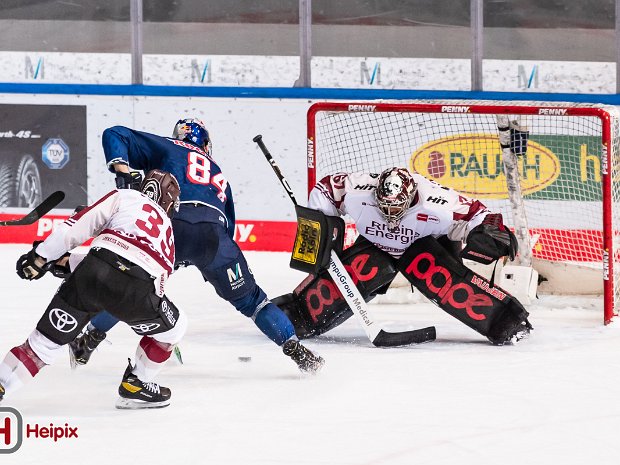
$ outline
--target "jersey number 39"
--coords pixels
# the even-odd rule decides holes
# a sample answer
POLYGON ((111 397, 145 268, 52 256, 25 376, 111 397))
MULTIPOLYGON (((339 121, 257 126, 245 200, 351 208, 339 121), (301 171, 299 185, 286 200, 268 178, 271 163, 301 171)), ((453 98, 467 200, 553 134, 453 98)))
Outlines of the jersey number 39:
POLYGON ((159 248, 170 264, 174 264, 175 252, 174 243, 172 237, 172 228, 169 226, 162 231, 162 227, 165 222, 155 207, 149 204, 144 204, 142 210, 148 214, 146 221, 138 219, 135 224, 150 237, 154 244, 160 239, 159 248))

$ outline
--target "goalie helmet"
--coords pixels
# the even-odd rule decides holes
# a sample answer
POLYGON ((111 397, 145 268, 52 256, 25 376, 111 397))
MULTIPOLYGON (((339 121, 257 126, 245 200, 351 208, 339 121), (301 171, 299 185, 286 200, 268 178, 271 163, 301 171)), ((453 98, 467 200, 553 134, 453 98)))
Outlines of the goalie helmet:
POLYGON ((148 172, 141 185, 140 191, 154 202, 161 206, 171 219, 175 211, 178 211, 180 202, 180 189, 178 181, 171 173, 156 169, 148 172))
POLYGON ((379 177, 377 186, 375 190, 375 197, 377 202, 377 206, 391 229, 396 228, 405 214, 413 199, 417 189, 417 185, 408 169, 395 167, 383 171, 379 177))
POLYGON ((211 144, 209 134, 203 122, 196 118, 179 119, 174 128, 172 136, 173 138, 193 143, 210 152, 211 144))

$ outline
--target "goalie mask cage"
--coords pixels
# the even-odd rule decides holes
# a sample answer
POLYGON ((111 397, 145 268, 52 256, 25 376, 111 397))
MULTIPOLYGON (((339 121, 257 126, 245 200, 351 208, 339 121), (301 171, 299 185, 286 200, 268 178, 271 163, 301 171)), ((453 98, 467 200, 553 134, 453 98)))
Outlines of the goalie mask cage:
MULTIPOLYGON (((603 292, 605 325, 618 313, 620 267, 618 263, 620 180, 619 139, 619 113, 615 107, 591 104, 532 102, 462 101, 448 101, 317 103, 308 110, 307 140, 308 191, 324 176, 338 172, 380 172, 388 167, 403 166, 464 194, 479 199, 492 210, 502 212, 506 224, 513 227, 514 217, 509 202, 498 135, 496 115, 509 115, 511 120, 519 118, 530 134, 527 152, 518 158, 521 189, 534 260, 594 271, 603 292)), ((579 280, 579 273, 571 274, 572 281, 579 280)))

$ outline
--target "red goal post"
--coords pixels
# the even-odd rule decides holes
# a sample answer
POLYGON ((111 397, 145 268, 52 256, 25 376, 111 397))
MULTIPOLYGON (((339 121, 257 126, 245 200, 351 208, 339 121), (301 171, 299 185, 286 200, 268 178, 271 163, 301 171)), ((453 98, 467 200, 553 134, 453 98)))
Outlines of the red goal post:
POLYGON ((498 136, 496 115, 508 115, 512 119, 518 118, 530 131, 528 151, 518 159, 518 168, 535 269, 539 266, 549 273, 568 268, 569 283, 555 293, 575 293, 582 281, 580 272, 595 276, 604 298, 604 321, 606 325, 618 313, 619 283, 620 197, 619 112, 615 107, 593 104, 538 102, 460 101, 364 102, 324 102, 313 104, 307 113, 307 149, 308 191, 325 175, 337 172, 379 172, 391 166, 404 166, 466 195, 478 198, 490 208, 503 212, 506 223, 513 226, 514 214, 509 202, 498 136))

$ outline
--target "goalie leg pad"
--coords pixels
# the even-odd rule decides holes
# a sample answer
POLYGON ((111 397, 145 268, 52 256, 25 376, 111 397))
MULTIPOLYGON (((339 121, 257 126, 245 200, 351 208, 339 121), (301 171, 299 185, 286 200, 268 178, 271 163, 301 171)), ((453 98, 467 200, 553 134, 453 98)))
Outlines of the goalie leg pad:
POLYGON ((397 268, 413 286, 442 309, 460 321, 488 338, 493 344, 500 345, 509 342, 516 332, 524 328, 532 329, 527 319, 528 313, 516 298, 498 287, 491 287, 489 281, 469 269, 455 259, 432 237, 428 236, 414 242, 397 262, 397 268))
MULTIPOLYGON (((320 335, 339 325, 350 317, 352 313, 334 282, 327 271, 323 270, 317 274, 312 274, 305 278, 293 292, 277 298, 273 300, 289 317, 293 323, 297 336, 303 338, 320 335)), ((360 237, 353 246, 346 250, 340 257, 365 301, 369 301, 379 292, 383 291, 392 281, 397 273, 394 259, 388 254, 380 250, 364 238, 360 237)))

